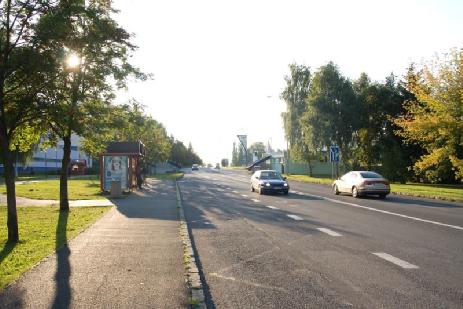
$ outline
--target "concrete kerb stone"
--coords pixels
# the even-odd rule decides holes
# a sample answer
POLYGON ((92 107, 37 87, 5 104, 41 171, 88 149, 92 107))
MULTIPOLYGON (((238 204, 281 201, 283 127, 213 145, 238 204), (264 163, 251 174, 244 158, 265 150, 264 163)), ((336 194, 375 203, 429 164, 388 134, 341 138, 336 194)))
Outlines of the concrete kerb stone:
POLYGON ((175 179, 175 184, 177 196, 177 200, 180 218, 180 230, 179 232, 182 240, 184 253, 183 257, 185 269, 185 279, 187 283, 189 291, 189 308, 199 308, 203 309, 207 308, 205 300, 204 292, 199 273, 198 265, 196 264, 196 260, 194 252, 191 243, 191 237, 188 230, 188 226, 185 219, 183 207, 181 199, 180 190, 177 182, 175 179))

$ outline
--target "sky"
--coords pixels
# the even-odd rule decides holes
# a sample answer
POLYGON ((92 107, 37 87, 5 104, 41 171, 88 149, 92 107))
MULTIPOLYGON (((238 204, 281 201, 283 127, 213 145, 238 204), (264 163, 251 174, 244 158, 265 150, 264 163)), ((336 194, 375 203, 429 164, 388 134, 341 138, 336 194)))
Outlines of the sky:
POLYGON ((164 125, 169 133, 186 144, 191 142, 194 149, 206 163, 217 163, 223 158, 230 158, 234 142, 238 143, 237 134, 248 135, 248 145, 254 142, 270 143, 273 148, 286 149, 281 113, 287 108, 279 96, 285 86, 284 76, 289 73, 288 64, 293 63, 308 65, 313 72, 330 61, 335 62, 346 77, 354 80, 365 71, 373 81, 382 81, 393 72, 400 79, 411 62, 421 63, 432 58, 437 53, 444 53, 455 47, 463 48, 463 1, 459 0, 397 0, 379 1, 367 0, 281 1, 235 0, 231 1, 175 0, 164 1, 152 0, 113 0, 113 6, 120 11, 115 17, 121 26, 134 35, 132 42, 139 47, 130 61, 147 73, 153 74, 153 79, 145 82, 130 81, 127 90, 119 91, 116 102, 122 104, 133 98, 146 106, 147 113, 164 125))

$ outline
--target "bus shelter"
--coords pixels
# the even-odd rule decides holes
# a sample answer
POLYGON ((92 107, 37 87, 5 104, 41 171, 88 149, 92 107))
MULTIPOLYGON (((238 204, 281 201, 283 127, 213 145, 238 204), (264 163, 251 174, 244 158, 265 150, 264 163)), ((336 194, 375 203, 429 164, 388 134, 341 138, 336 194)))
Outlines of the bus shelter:
POLYGON ((100 187, 101 191, 110 191, 113 182, 120 182, 120 189, 123 191, 131 191, 132 189, 137 187, 137 178, 136 171, 141 169, 141 160, 145 155, 145 145, 140 141, 135 142, 112 142, 109 144, 105 153, 100 154, 100 187))

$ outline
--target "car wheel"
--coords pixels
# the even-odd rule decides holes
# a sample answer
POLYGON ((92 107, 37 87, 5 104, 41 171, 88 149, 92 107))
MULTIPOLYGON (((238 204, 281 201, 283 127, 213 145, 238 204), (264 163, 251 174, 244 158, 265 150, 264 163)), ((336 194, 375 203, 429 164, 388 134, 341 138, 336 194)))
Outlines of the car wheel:
POLYGON ((333 192, 335 195, 339 195, 340 193, 338 189, 337 185, 334 185, 333 188, 333 192))
POLYGON ((355 198, 359 198, 360 196, 356 187, 354 186, 352 189, 352 196, 355 198))
POLYGON ((381 199, 385 199, 386 198, 386 194, 379 194, 379 198, 381 199))
POLYGON ((284 195, 288 195, 289 193, 289 191, 287 189, 285 192, 284 190, 284 195))
POLYGON ((251 192, 255 192, 255 190, 252 184, 251 185, 251 192))

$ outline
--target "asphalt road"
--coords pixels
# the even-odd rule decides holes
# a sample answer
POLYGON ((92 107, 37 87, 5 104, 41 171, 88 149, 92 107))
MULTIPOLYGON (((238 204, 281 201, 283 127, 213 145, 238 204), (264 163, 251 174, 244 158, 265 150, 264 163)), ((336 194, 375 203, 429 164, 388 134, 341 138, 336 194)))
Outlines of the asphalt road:
POLYGON ((208 169, 187 173, 180 184, 185 213, 191 232, 195 249, 199 257, 201 275, 206 287, 207 304, 209 308, 463 308, 463 204, 390 195, 384 200, 373 198, 354 199, 350 196, 334 196, 327 186, 292 182, 289 196, 277 195, 261 195, 250 192, 249 175, 239 171, 217 171, 208 169))

